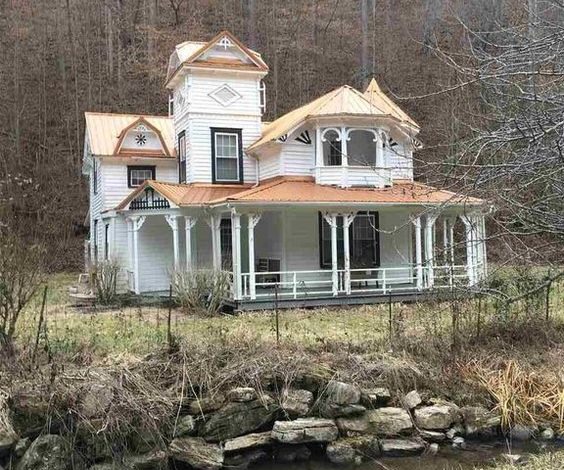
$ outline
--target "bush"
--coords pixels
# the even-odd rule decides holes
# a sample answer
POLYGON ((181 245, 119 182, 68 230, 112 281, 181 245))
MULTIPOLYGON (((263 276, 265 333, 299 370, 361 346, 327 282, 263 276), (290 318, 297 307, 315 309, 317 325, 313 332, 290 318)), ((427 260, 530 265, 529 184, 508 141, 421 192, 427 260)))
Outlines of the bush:
POLYGON ((228 295, 230 287, 230 277, 229 273, 224 271, 206 270, 190 271, 192 270, 181 270, 173 272, 172 281, 174 294, 179 304, 185 311, 192 312, 203 312, 212 315, 218 313, 222 305, 224 298, 228 295))
POLYGON ((117 294, 117 279, 120 269, 119 264, 114 260, 103 261, 98 262, 91 273, 91 278, 94 282, 97 302, 103 305, 107 305, 112 303, 115 301, 117 294))

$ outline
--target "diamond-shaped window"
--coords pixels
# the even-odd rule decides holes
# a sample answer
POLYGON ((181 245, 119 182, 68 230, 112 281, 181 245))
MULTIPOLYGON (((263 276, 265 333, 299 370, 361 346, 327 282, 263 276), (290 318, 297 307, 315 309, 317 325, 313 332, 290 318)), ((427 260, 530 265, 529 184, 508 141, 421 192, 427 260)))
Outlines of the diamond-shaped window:
POLYGON ((228 106, 236 101, 241 98, 241 95, 228 85, 224 84, 209 94, 211 97, 224 106, 228 106))

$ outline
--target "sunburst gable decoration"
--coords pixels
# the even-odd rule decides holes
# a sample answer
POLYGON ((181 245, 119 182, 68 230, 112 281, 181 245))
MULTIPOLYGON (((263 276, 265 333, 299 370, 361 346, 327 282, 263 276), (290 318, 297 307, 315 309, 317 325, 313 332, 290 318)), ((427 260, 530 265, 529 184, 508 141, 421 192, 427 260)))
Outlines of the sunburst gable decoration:
POLYGON ((135 141, 138 146, 143 146, 145 145, 147 141, 147 137, 145 134, 141 133, 140 133, 135 136, 135 141))

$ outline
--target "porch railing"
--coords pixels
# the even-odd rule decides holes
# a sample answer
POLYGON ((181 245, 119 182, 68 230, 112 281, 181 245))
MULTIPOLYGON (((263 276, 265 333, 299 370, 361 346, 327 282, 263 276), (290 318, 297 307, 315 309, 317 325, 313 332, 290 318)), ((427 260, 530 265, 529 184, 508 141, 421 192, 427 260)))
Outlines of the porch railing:
MULTIPOLYGON (((319 296, 336 296, 362 294, 387 294, 395 292, 413 292, 434 289, 446 289, 464 285, 468 285, 468 265, 455 265, 433 266, 432 270, 427 266, 421 266, 422 278, 418 284, 417 266, 411 265, 397 267, 350 269, 350 276, 346 276, 345 270, 340 268, 337 272, 337 285, 333 286, 332 270, 278 271, 254 273, 255 277, 255 296, 251 294, 250 272, 241 274, 242 286, 242 300, 271 299, 278 295, 280 299, 295 299, 319 296)), ((479 269, 480 265, 476 265, 474 269, 479 269)))

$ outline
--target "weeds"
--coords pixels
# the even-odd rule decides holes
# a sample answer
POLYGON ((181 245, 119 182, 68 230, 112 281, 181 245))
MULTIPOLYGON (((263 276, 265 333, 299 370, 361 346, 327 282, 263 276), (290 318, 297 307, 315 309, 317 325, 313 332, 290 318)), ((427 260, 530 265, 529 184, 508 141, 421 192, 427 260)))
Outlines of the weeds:
POLYGON ((100 261, 93 267, 93 271, 91 273, 91 278, 95 285, 97 302, 103 305, 110 305, 116 300, 117 294, 117 280, 120 269, 120 266, 118 262, 114 260, 107 260, 105 261, 100 261))
POLYGON ((196 313, 206 313, 210 315, 218 313, 223 303, 223 299, 227 296, 230 286, 230 282, 229 273, 224 271, 208 270, 200 270, 196 271, 186 270, 180 270, 174 272, 172 276, 172 283, 175 297, 182 308, 185 312, 196 313))

